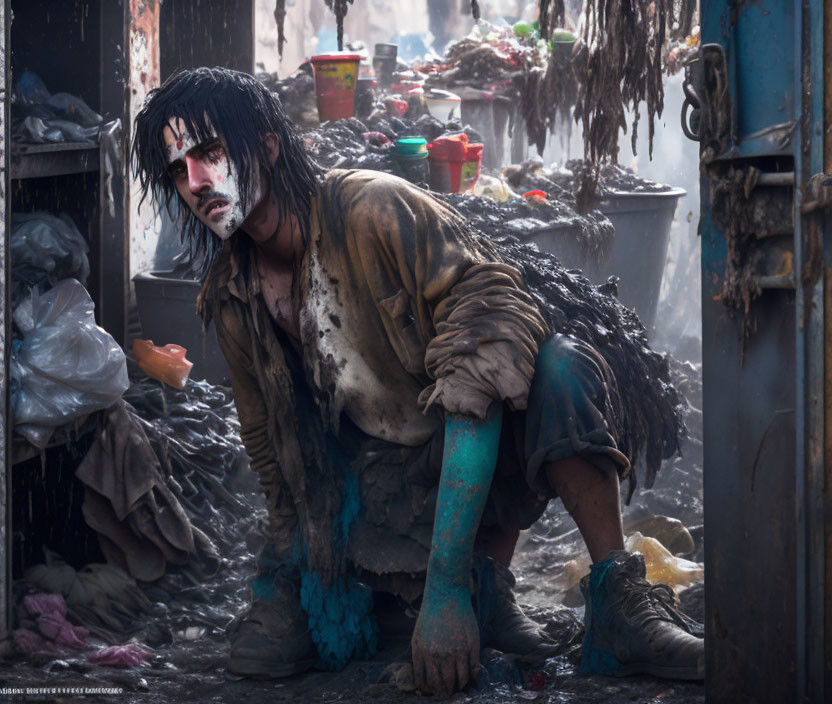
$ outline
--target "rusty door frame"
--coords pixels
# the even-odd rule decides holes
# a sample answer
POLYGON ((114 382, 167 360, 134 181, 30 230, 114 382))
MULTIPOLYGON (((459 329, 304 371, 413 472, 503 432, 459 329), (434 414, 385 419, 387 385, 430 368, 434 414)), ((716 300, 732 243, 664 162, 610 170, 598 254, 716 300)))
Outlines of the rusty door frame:
POLYGON ((800 278, 796 290, 795 338, 796 342, 796 439, 795 476, 797 585, 796 597, 797 619, 797 701, 820 702, 825 701, 825 571, 826 565, 824 503, 825 480, 824 455, 825 427, 825 323, 826 319, 823 262, 829 259, 829 247, 825 245, 825 209, 812 206, 824 201, 822 187, 812 187, 824 170, 824 11, 831 4, 826 0, 802 0, 800 13, 796 13, 795 46, 801 49, 795 61, 795 104, 800 106, 798 138, 794 147, 796 187, 794 208, 795 220, 795 269, 800 278))
POLYGON ((9 243, 8 239, 10 210, 7 199, 10 187, 9 170, 9 106, 10 102, 9 79, 9 57, 7 51, 9 44, 10 0, 4 0, 0 12, 0 362, 2 366, 2 376, 0 380, 0 482, 0 565, 0 632, 0 638, 6 638, 11 622, 11 506, 10 476, 8 470, 8 459, 10 455, 10 437, 8 422, 10 418, 9 387, 9 356, 6 342, 10 340, 9 281, 9 243))

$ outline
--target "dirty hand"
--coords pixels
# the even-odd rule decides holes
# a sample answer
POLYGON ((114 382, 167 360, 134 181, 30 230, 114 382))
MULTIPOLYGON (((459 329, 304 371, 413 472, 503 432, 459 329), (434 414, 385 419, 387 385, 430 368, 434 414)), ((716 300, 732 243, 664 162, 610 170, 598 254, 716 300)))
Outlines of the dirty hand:
POLYGON ((471 603, 470 590, 451 587, 447 589, 431 589, 426 592, 411 642, 413 664, 414 684, 419 690, 442 696, 448 696, 466 686, 478 674, 480 641, 478 626, 471 603))

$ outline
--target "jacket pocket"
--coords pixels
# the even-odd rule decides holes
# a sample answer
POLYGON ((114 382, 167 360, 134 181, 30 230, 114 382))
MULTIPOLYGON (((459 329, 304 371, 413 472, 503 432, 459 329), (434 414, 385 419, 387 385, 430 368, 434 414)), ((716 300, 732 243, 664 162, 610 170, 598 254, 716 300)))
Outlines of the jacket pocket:
POLYGON ((410 297, 405 289, 400 289, 396 294, 379 300, 379 305, 387 316, 386 327, 391 344, 404 367, 409 373, 422 375, 426 373, 424 363, 426 346, 422 339, 417 322, 412 313, 410 297))

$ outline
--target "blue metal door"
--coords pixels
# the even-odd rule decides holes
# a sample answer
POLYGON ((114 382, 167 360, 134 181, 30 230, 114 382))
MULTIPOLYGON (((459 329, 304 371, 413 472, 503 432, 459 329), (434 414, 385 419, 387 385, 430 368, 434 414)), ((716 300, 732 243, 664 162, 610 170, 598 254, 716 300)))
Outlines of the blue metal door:
POLYGON ((691 68, 691 101, 699 107, 692 125, 701 143, 701 212, 705 482, 707 698, 709 702, 823 702, 832 666, 824 584, 830 553, 828 475, 826 423, 825 353, 832 315, 832 267, 825 218, 830 200, 824 170, 823 1, 702 0, 702 47, 697 65, 691 68))

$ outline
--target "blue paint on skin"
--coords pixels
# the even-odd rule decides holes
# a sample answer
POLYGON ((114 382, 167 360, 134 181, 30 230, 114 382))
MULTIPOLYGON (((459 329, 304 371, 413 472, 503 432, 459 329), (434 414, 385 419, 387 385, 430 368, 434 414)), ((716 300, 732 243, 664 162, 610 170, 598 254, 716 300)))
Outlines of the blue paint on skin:
POLYGON ((470 573, 474 541, 490 487, 496 465, 502 421, 502 405, 497 402, 490 407, 485 420, 450 414, 446 420, 442 471, 440 481, 426 588, 425 601, 429 607, 440 608, 444 600, 450 598, 470 601, 470 573))

